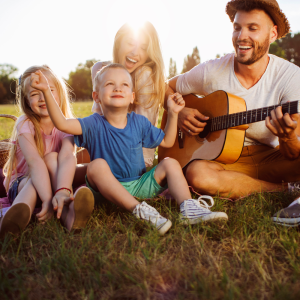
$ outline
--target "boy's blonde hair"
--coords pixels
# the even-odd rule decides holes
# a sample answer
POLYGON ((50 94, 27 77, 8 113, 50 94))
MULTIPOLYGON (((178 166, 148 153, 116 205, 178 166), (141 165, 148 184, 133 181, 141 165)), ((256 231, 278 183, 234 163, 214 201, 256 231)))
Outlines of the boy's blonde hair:
MULTIPOLYGON (((44 143, 41 132, 40 117, 31 110, 27 96, 25 88, 25 83, 26 79, 30 77, 32 73, 33 73, 39 70, 43 72, 45 76, 53 81, 58 91, 60 102, 60 108, 64 116, 68 118, 72 118, 73 116, 70 105, 69 99, 70 89, 65 81, 56 76, 50 68, 46 65, 40 66, 33 66, 29 68, 21 75, 16 88, 16 103, 19 109, 26 117, 23 123, 29 119, 33 124, 35 132, 34 139, 39 153, 42 158, 44 157, 44 143)), ((17 121, 14 127, 11 137, 11 141, 16 141, 16 145, 13 145, 10 151, 8 160, 4 166, 3 172, 6 177, 6 181, 5 186, 7 192, 8 192, 11 176, 13 171, 16 167, 16 158, 17 140, 17 126, 23 126, 17 121)))
POLYGON ((131 88, 133 88, 133 84, 131 76, 127 69, 121 64, 117 63, 114 63, 110 64, 101 68, 96 74, 95 78, 94 79, 93 86, 93 90, 94 92, 99 91, 99 89, 101 82, 101 78, 100 78, 102 74, 106 72, 109 69, 124 69, 128 74, 130 78, 131 84, 131 88))
MULTIPOLYGON (((157 32, 153 25, 147 21, 144 25, 139 28, 139 32, 143 33, 147 36, 149 40, 149 44, 147 49, 147 53, 149 57, 147 61, 143 65, 138 68, 131 74, 133 79, 135 90, 136 95, 134 105, 142 105, 146 108, 163 106, 165 93, 165 73, 164 64, 162 56, 160 44, 157 32), (142 93, 141 90, 146 86, 150 84, 146 80, 146 82, 143 86, 139 86, 139 80, 142 76, 143 72, 148 69, 142 67, 150 67, 152 71, 151 78, 153 82, 153 88, 151 96, 147 102, 142 104, 138 101, 139 97, 142 93), (136 77, 135 74, 140 74, 136 77)), ((119 63, 118 58, 118 54, 121 42, 124 37, 130 32, 134 31, 132 27, 127 23, 119 29, 115 37, 113 49, 113 63, 119 63)))

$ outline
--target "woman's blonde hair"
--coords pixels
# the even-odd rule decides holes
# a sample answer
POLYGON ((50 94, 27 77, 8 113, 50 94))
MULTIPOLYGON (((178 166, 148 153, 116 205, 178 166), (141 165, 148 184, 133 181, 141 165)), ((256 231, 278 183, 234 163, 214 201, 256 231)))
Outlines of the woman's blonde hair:
MULTIPOLYGON (((142 105, 146 108, 149 108, 153 106, 157 107, 163 106, 165 93, 165 72, 161 49, 159 40, 157 32, 153 25, 147 21, 137 31, 143 33, 149 38, 149 44, 147 49, 147 53, 149 57, 147 61, 143 65, 138 68, 131 74, 132 76, 135 88, 135 96, 136 94, 134 105, 142 105), (152 79, 153 85, 151 96, 147 102, 148 103, 141 103, 138 101, 140 97, 138 97, 144 93, 141 92, 144 87, 149 86, 150 79, 152 79), (148 69, 143 67, 150 67, 152 71, 151 76, 141 87, 139 84, 139 79, 142 78, 142 74, 148 69), (138 76, 134 75, 138 74, 138 76)), ((134 32, 134 30, 127 22, 119 29, 115 37, 113 49, 113 63, 120 63, 118 57, 121 42, 125 36, 130 32, 134 32)))
MULTIPOLYGON (((34 127, 35 132, 34 139, 39 153, 42 158, 44 157, 44 143, 43 138, 41 132, 40 120, 40 116, 33 112, 28 102, 25 84, 26 79, 30 77, 32 73, 33 73, 39 70, 43 72, 43 73, 47 78, 52 80, 58 92, 59 97, 60 101, 60 108, 65 117, 72 118, 73 116, 69 101, 70 97, 70 89, 63 79, 61 79, 55 75, 51 69, 46 65, 40 66, 33 66, 29 68, 21 75, 16 88, 16 105, 18 106, 18 110, 24 115, 26 116, 22 122, 29 120, 31 121, 34 127)), ((11 141, 13 141, 13 145, 10 151, 8 159, 4 167, 3 172, 6 177, 5 187, 7 192, 8 192, 10 182, 13 170, 16 168, 17 132, 17 127, 22 126, 18 120, 14 127, 11 137, 11 141)))

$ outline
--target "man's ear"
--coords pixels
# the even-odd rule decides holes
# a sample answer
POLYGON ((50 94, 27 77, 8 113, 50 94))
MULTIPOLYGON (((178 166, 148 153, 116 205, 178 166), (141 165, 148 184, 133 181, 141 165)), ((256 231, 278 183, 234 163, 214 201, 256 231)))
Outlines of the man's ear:
POLYGON ((275 25, 271 28, 270 37, 270 44, 274 42, 278 37, 277 25, 275 25))
POLYGON ((132 91, 132 100, 130 102, 132 105, 134 103, 135 95, 134 91, 133 93, 132 91))
POLYGON ((93 91, 92 93, 92 97, 95 102, 98 103, 100 102, 99 96, 98 92, 93 91))

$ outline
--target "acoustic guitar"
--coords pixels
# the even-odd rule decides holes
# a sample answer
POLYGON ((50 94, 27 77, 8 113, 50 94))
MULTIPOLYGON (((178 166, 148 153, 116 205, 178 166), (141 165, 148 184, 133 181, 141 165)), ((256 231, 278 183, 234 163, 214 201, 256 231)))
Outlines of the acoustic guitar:
MULTIPOLYGON (((258 122, 264 120, 278 105, 246 111, 246 102, 241 98, 223 91, 217 91, 203 98, 192 94, 183 97, 185 101, 186 107, 198 109, 204 115, 209 117, 207 124, 199 135, 193 136, 186 135, 178 128, 176 142, 172 148, 167 148, 159 147, 158 152, 158 162, 167 156, 178 160, 181 166, 184 167, 190 162, 195 159, 210 160, 215 160, 219 162, 228 164, 236 162, 239 158, 241 154, 244 142, 246 129, 248 128, 247 124, 258 122)), ((293 101, 282 105, 282 109, 283 113, 295 114, 300 111, 298 101, 293 101)), ((164 112, 160 128, 164 129, 167 121, 167 111, 164 112)))

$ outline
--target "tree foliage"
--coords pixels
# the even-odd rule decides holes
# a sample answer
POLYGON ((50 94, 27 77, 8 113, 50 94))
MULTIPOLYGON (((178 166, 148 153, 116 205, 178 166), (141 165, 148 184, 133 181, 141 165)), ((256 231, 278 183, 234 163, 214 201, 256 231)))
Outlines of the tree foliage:
POLYGON ((276 40, 275 42, 273 42, 270 46, 269 53, 273 54, 277 56, 285 59, 286 58, 285 55, 285 51, 281 48, 277 42, 276 40))
POLYGON ((290 32, 287 36, 283 38, 278 40, 271 44, 269 53, 274 54, 280 57, 284 58, 300 67, 300 33, 297 33, 293 35, 290 32))
POLYGON ((190 70, 194 67, 200 63, 200 58, 199 51, 197 47, 195 47, 191 55, 187 55, 187 56, 184 60, 183 68, 181 73, 184 73, 190 70))
POLYGON ((2 104, 15 98, 15 85, 16 79, 14 76, 18 69, 12 65, 8 64, 0 64, 0 104, 2 104))
POLYGON ((178 75, 177 72, 177 70, 176 61, 171 58, 170 57, 169 70, 169 74, 168 79, 170 79, 177 75, 178 75))
POLYGON ((76 68, 76 70, 69 73, 69 78, 67 81, 68 83, 72 88, 75 95, 75 99, 73 100, 77 101, 83 99, 91 99, 92 95, 92 87, 91 72, 91 68, 97 60, 93 59, 91 60, 87 60, 84 64, 80 63, 76 68))

